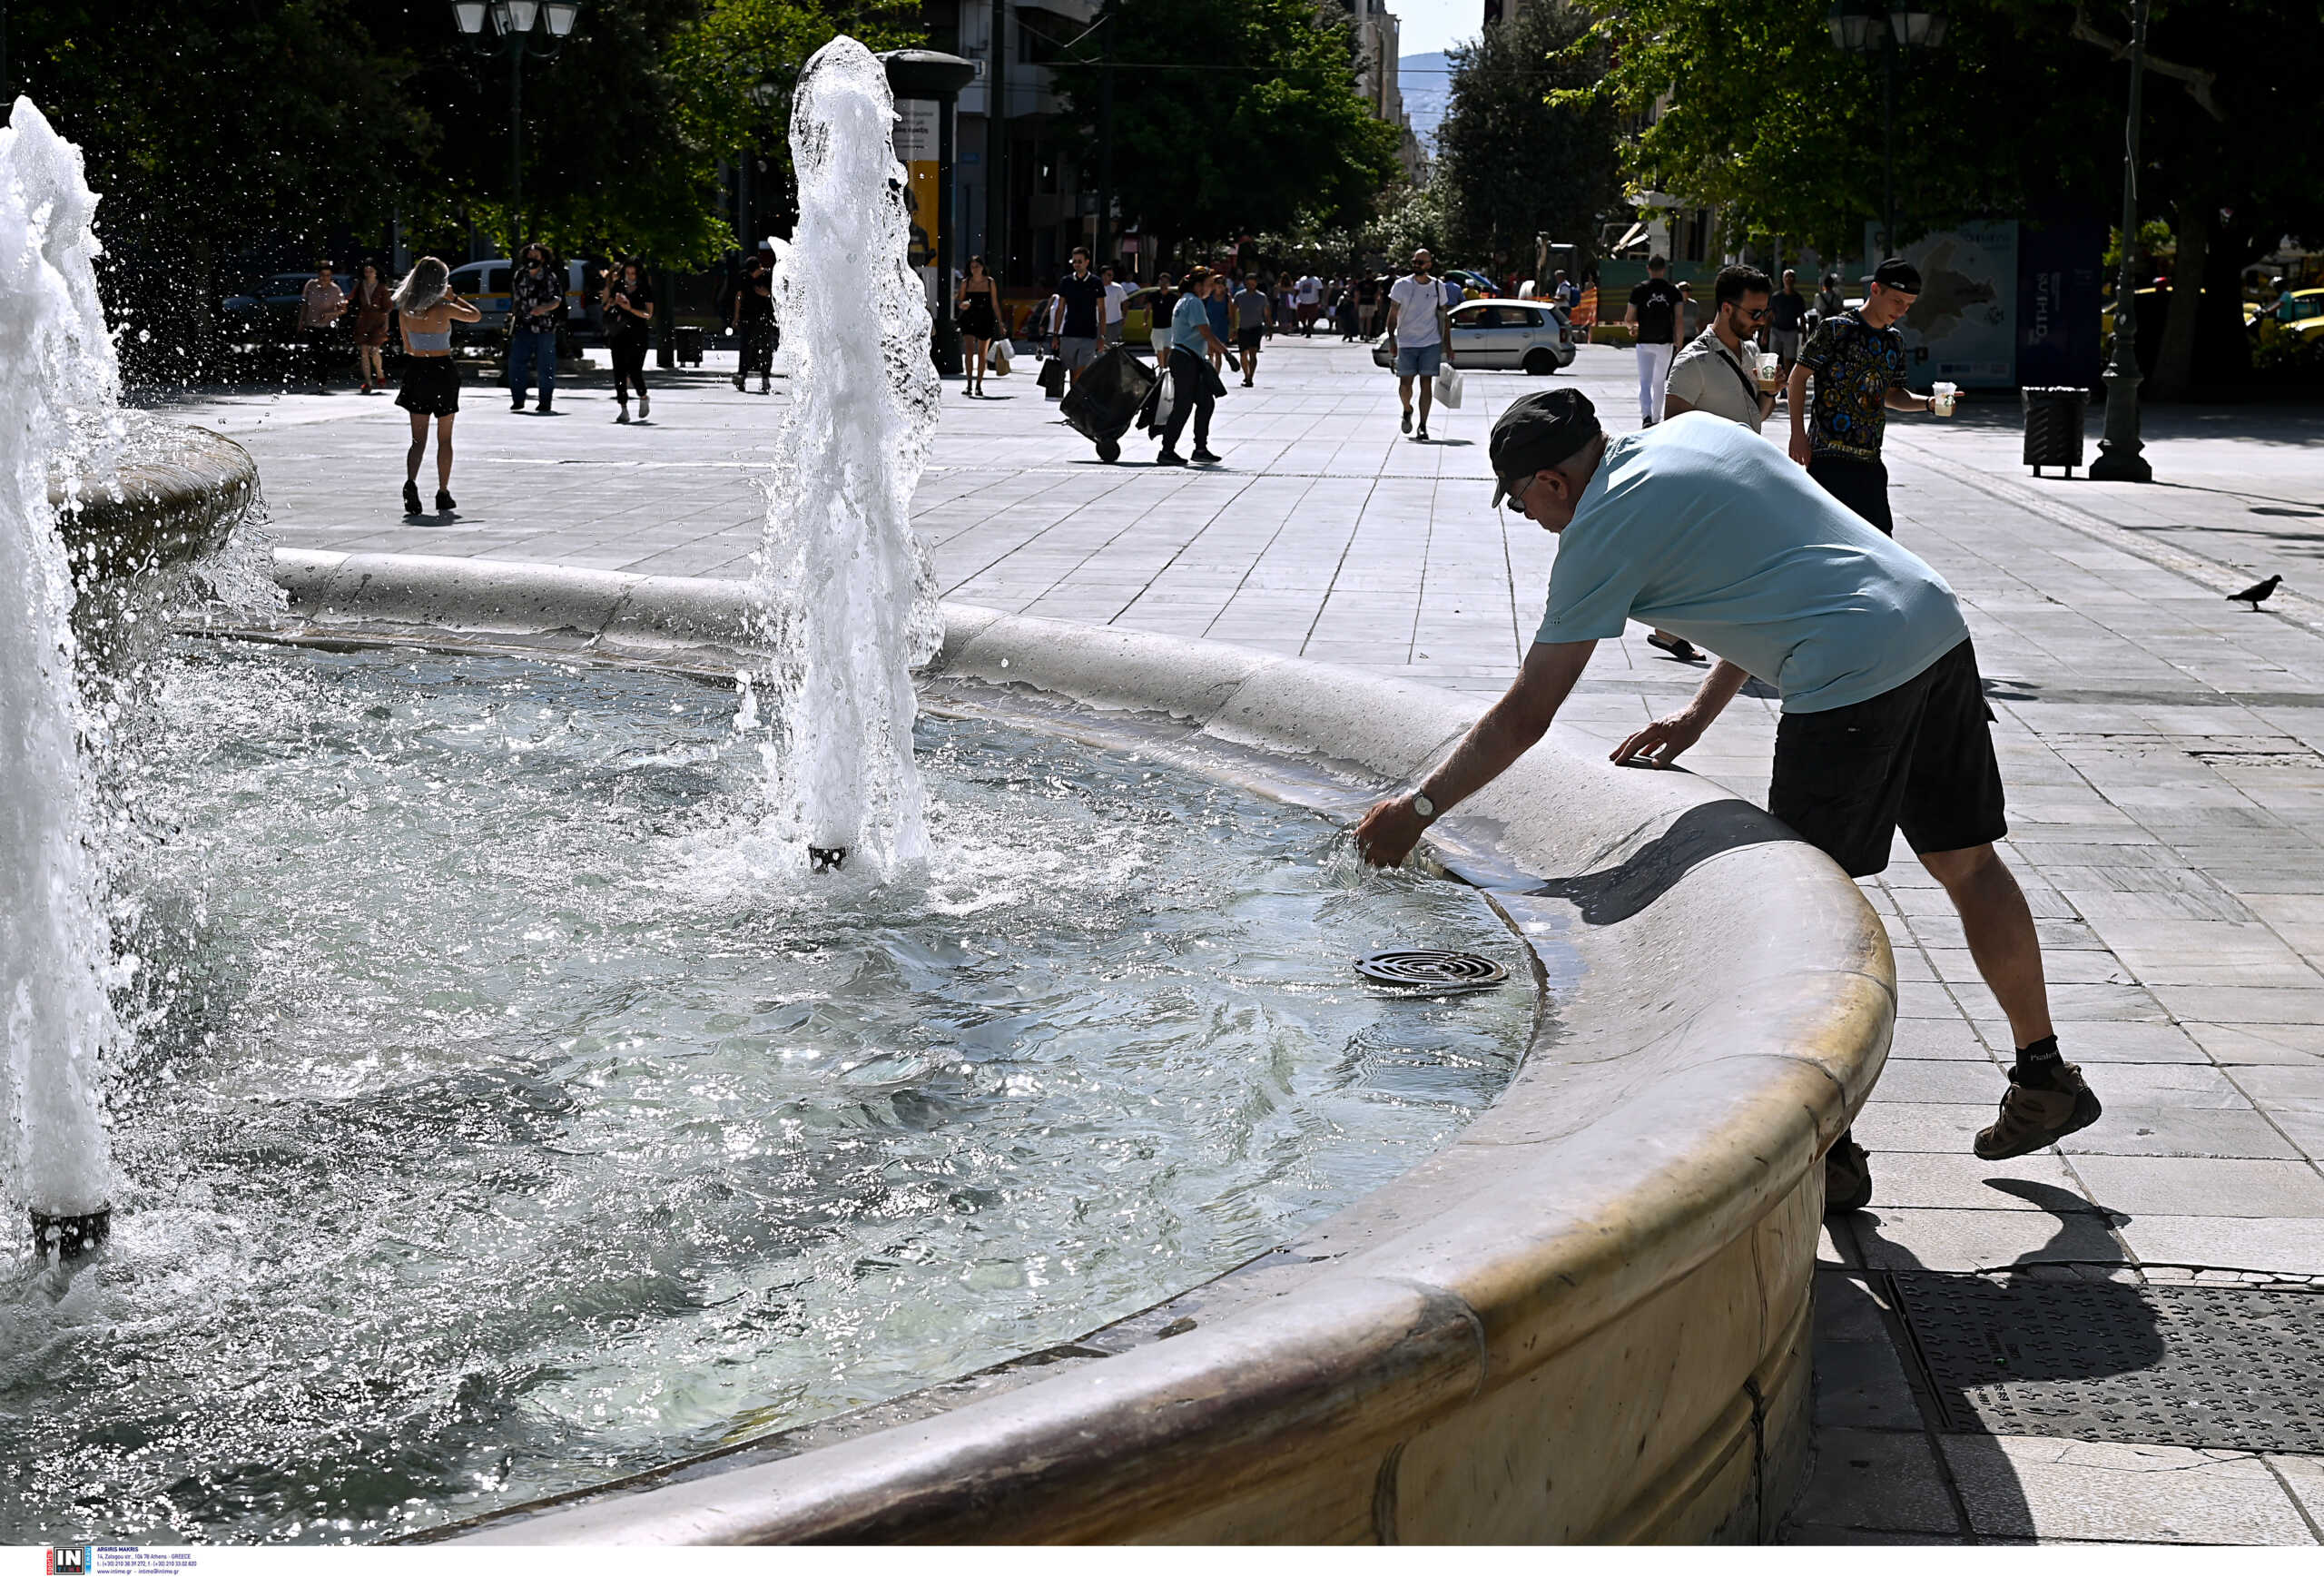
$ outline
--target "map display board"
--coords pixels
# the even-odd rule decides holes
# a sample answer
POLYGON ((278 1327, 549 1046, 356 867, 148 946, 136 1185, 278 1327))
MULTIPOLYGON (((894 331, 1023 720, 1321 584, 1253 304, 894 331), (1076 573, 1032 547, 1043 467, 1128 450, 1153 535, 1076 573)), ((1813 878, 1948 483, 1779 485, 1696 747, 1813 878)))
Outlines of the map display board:
MULTIPOLYGON (((2017 221, 2002 220, 1976 222, 1926 235, 1905 247, 1900 254, 1920 270, 1924 289, 1900 326, 1907 347, 1909 382, 1914 389, 1925 391, 1940 379, 1965 388, 2014 386, 2016 382, 2016 311, 2019 291, 2017 221)), ((1868 222, 1866 231, 1867 254, 1877 258, 1879 226, 1868 222)))

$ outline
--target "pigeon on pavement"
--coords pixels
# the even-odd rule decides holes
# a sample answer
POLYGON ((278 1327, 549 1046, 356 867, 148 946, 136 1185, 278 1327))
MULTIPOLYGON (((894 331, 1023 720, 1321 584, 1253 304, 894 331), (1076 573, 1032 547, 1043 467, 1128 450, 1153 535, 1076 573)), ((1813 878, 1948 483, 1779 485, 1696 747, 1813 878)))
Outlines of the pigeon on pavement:
POLYGON ((2272 575, 2265 580, 2236 593, 2230 594, 2225 600, 2243 600, 2250 604, 2253 611, 2258 611, 2260 604, 2270 597, 2284 578, 2280 575, 2272 575))

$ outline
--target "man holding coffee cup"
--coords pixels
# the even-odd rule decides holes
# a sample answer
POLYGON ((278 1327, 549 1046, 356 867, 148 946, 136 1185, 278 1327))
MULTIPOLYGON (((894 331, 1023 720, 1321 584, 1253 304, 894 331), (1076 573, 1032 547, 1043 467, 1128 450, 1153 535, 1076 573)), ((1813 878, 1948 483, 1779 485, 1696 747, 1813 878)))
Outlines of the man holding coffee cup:
POLYGON ((1896 324, 1910 310, 1923 284, 1917 268, 1900 257, 1884 259, 1866 280, 1868 298, 1860 308, 1846 309, 1819 323, 1789 375, 1790 453, 1827 491, 1883 533, 1894 534, 1881 448, 1887 409, 1951 415, 1951 402, 1911 392, 1905 386, 1906 347, 1896 324))
POLYGON ((1764 356, 1753 339, 1769 319, 1771 283, 1765 272, 1748 266, 1734 265, 1721 269, 1714 283, 1714 314, 1709 326, 1679 352, 1667 377, 1664 419, 1691 409, 1705 410, 1759 431, 1775 404, 1777 389, 1772 351, 1764 356))

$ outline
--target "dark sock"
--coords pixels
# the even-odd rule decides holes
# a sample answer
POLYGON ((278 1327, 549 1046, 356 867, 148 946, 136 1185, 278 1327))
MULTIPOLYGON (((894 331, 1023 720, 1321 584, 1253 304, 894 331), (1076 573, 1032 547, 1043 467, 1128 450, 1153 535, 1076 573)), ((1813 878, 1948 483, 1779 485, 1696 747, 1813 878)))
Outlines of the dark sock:
POLYGON ((2063 1065, 2056 1037, 2053 1033, 2016 1051, 2015 1072, 2019 1082, 2031 1085, 2045 1085, 2051 1083, 2063 1065))

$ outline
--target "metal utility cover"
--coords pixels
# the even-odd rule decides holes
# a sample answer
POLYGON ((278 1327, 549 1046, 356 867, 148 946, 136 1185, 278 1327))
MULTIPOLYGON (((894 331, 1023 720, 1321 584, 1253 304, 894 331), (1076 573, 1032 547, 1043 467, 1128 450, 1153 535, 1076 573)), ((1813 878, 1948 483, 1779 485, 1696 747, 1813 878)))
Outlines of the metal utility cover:
POLYGON ((2020 1276, 1897 1273, 1893 1278, 1904 1318, 1950 1429, 1995 1434, 2274 1452, 2324 1453, 2324 1294, 2207 1286, 2131 1285, 2020 1276))

